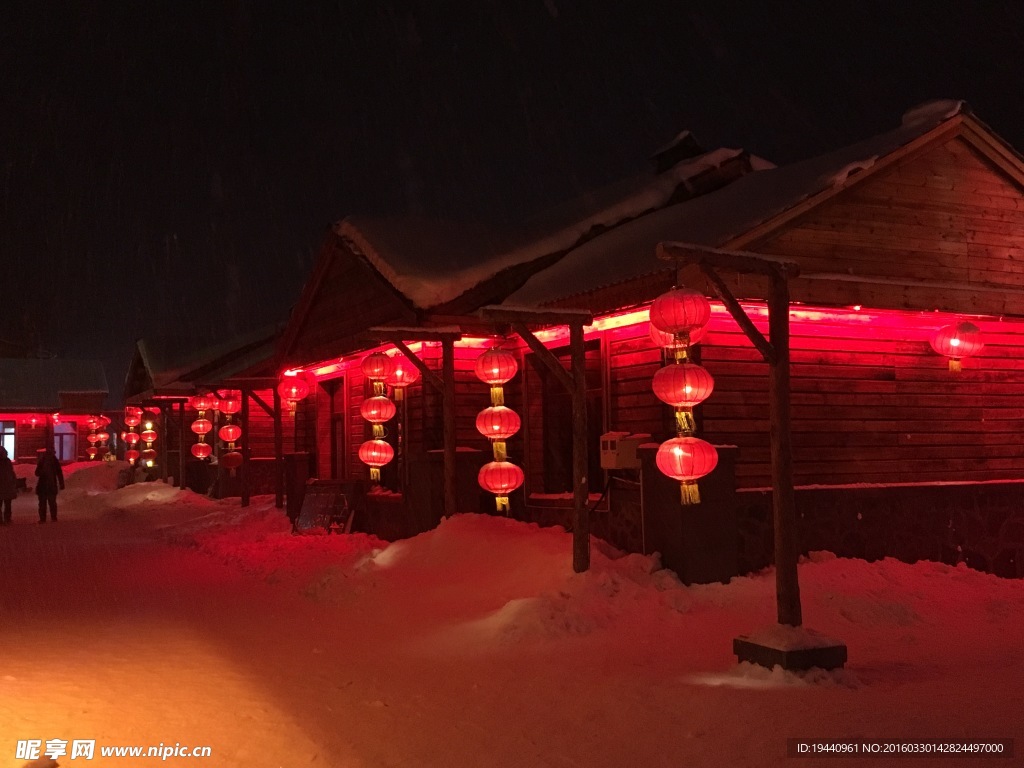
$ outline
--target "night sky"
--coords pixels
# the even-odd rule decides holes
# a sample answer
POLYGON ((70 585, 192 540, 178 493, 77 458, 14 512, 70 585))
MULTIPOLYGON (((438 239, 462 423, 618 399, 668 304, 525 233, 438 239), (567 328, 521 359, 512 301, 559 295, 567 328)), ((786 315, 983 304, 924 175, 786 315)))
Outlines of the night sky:
POLYGON ((644 168, 651 153, 686 127, 707 147, 743 147, 779 164, 801 159, 894 127, 905 108, 932 98, 962 98, 1008 142, 1024 148, 1024 3, 1013 2, 793 3, 649 3, 573 0, 442 2, 41 2, 0 3, 0 339, 23 340, 58 356, 102 358, 116 395, 136 338, 153 335, 225 335, 282 320, 297 297, 328 226, 348 214, 411 214, 512 224, 566 199, 644 168))

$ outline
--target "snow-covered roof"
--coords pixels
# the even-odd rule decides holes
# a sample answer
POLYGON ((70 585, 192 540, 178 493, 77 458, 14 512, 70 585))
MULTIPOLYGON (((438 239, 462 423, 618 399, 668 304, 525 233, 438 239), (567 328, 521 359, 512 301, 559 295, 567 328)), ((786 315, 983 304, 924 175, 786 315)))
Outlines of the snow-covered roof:
POLYGON ((608 231, 573 249, 552 266, 533 275, 522 287, 507 298, 508 303, 520 305, 541 305, 641 276, 674 269, 656 257, 655 248, 660 241, 672 240, 711 246, 719 246, 784 212, 823 190, 844 184, 853 175, 923 135, 964 110, 964 102, 944 100, 930 103, 909 111, 898 128, 821 156, 785 166, 751 173, 714 192, 652 212, 608 231))
POLYGON ((353 243, 370 261, 376 270, 416 307, 425 309, 444 304, 506 269, 572 248, 595 230, 609 228, 666 205, 681 187, 687 188, 698 177, 744 155, 741 149, 718 149, 681 162, 660 174, 645 174, 590 193, 544 217, 538 217, 511 231, 503 231, 492 226, 421 219, 376 219, 350 216, 335 226, 337 234, 353 243))

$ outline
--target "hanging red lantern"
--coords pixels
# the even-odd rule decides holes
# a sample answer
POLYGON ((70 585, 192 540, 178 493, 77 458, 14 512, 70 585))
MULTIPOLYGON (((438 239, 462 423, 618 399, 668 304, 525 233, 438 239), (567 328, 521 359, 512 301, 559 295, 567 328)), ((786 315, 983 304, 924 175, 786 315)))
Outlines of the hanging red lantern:
POLYGON ((85 452, 89 460, 92 460, 96 458, 98 451, 95 446, 89 446, 85 452))
POLYGON ((301 376, 294 375, 292 376, 284 376, 279 383, 277 389, 278 393, 282 399, 291 402, 302 400, 308 396, 310 392, 310 387, 307 381, 301 376))
POLYGON ((141 422, 141 418, 135 415, 129 414, 124 417, 124 423, 127 427, 132 428, 138 426, 141 422))
POLYGON ((140 452, 135 449, 128 449, 125 453, 125 457, 130 465, 134 465, 140 457, 140 452))
POLYGON ((655 394, 662 402, 676 407, 691 408, 706 400, 713 391, 714 381, 711 375, 703 366, 685 362, 665 366, 656 372, 653 378, 652 387, 655 394))
POLYGON ((492 406, 481 411, 476 418, 476 428, 484 436, 493 440, 505 440, 517 433, 521 426, 521 419, 515 411, 504 406, 492 406))
POLYGON ((219 411, 227 415, 231 415, 239 412, 242 407, 242 394, 238 391, 229 391, 226 397, 219 399, 218 403, 219 411))
POLYGON ((110 437, 109 433, 105 431, 101 431, 96 434, 98 441, 103 442, 107 442, 110 437))
POLYGON ((197 435, 206 435, 212 430, 213 426, 211 421, 204 418, 194 420, 191 424, 191 430, 197 435))
POLYGON ((232 472, 242 465, 243 459, 241 452, 237 451, 231 451, 221 455, 219 459, 219 464, 232 472))
POLYGON ((710 318, 710 304, 707 298, 698 291, 686 288, 675 288, 663 294, 655 299, 650 310, 650 322, 663 332, 674 334, 686 334, 706 325, 710 318))
POLYGON ((717 450, 709 443, 692 435, 670 439, 661 444, 656 455, 656 464, 661 473, 681 482, 681 502, 685 505, 700 503, 700 499, 696 480, 709 474, 717 465, 718 457, 717 450))
POLYGON ((140 434, 133 432, 128 432, 125 436, 125 442, 133 446, 137 444, 141 439, 140 434))
POLYGON ((984 346, 980 329, 971 322, 963 321, 939 329, 931 340, 931 345, 934 351, 949 358, 949 371, 959 372, 962 368, 961 359, 980 353, 984 346))
POLYGON ((141 408, 136 406, 125 406, 125 414, 129 416, 135 416, 141 418, 143 412, 141 408))
POLYGON ((88 429, 93 430, 97 429, 98 425, 98 421, 97 421, 96 417, 89 417, 86 421, 86 425, 88 429))
POLYGON ((360 407, 360 411, 363 418, 367 421, 373 424, 382 424, 391 420, 397 414, 397 409, 394 403, 390 399, 385 396, 376 396, 364 399, 360 407))
POLYGON ((509 351, 499 348, 493 348, 486 351, 477 358, 475 365, 475 373, 480 380, 493 386, 506 383, 514 377, 518 370, 518 364, 515 357, 509 351))
POLYGON ((392 371, 384 381, 389 386, 398 389, 404 388, 417 382, 421 376, 419 369, 406 358, 403 355, 391 358, 394 366, 392 371))
POLYGON ((193 456, 198 459, 208 459, 212 453, 212 448, 208 443, 202 442, 198 442, 193 444, 190 449, 193 456))
POLYGON ((141 437, 148 445, 157 440, 158 434, 152 429, 148 429, 141 433, 141 437))
POLYGON ((233 443, 240 439, 242 431, 240 426, 233 424, 226 424, 218 429, 218 437, 223 441, 227 443, 233 443))
POLYGON ((140 459, 149 466, 152 466, 156 460, 158 455, 156 449, 148 448, 141 451, 140 459))
POLYGON ((493 461, 484 465, 478 472, 478 483, 486 491, 495 494, 497 510, 501 512, 509 512, 509 494, 521 486, 524 481, 524 472, 516 465, 507 461, 493 461))
POLYGON ((388 355, 381 351, 377 351, 369 354, 364 357, 361 362, 361 369, 365 377, 373 382, 384 382, 392 373, 395 367, 395 361, 388 355))
POLYGON ((379 482, 380 478, 380 468, 390 462, 394 457, 394 451, 391 445, 382 439, 372 439, 366 441, 360 446, 358 454, 361 461, 370 467, 370 476, 372 481, 379 482))
POLYGON ((95 444, 99 440, 98 436, 94 433, 87 434, 87 441, 91 444, 95 444))

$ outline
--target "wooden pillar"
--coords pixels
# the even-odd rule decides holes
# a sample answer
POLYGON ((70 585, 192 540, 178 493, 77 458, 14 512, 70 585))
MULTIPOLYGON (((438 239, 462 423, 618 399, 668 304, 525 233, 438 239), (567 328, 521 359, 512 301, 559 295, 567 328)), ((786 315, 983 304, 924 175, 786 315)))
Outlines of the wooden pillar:
POLYGON ((186 413, 187 401, 179 402, 179 462, 177 487, 184 488, 184 477, 186 461, 185 455, 186 439, 186 413))
POLYGON ((273 412, 275 456, 275 507, 281 509, 284 505, 284 495, 285 471, 283 449, 282 399, 276 387, 273 387, 273 412))
POLYGON ((574 504, 573 529, 573 569, 578 573, 588 570, 590 562, 590 529, 588 487, 588 429, 587 420, 584 335, 582 324, 574 323, 569 325, 572 376, 573 382, 572 403, 574 504))
POLYGON ((249 389, 241 389, 242 404, 240 416, 242 424, 241 448, 242 462, 240 469, 241 475, 241 507, 248 507, 250 502, 249 469, 249 445, 250 439, 249 430, 250 426, 249 419, 249 389))
POLYGON ((442 341, 442 391, 444 470, 444 502, 445 516, 449 517, 457 513, 456 484, 456 434, 455 411, 455 376, 454 339, 445 337, 442 341))
POLYGON ((769 337, 776 357, 770 367, 769 391, 770 405, 771 466, 773 493, 774 556, 776 567, 777 616, 780 624, 801 626, 802 616, 797 569, 798 559, 798 548, 794 492, 792 478, 792 451, 790 419, 789 293, 786 279, 778 274, 772 277, 769 301, 769 337))
POLYGON ((169 440, 169 434, 166 407, 163 403, 159 405, 160 421, 159 437, 163 442, 163 460, 160 461, 160 473, 161 481, 166 483, 168 478, 168 469, 170 449, 169 440))

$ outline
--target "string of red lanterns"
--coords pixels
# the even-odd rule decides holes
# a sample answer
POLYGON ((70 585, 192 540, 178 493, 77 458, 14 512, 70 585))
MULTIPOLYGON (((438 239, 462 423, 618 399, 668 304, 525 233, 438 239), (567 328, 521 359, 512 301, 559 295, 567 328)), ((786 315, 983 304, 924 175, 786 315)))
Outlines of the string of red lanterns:
POLYGON ((386 396, 386 382, 395 372, 396 360, 380 350, 369 354, 362 359, 360 367, 366 379, 372 383, 373 395, 365 400, 361 406, 361 415, 371 424, 372 438, 362 443, 358 452, 360 460, 370 468, 370 480, 379 484, 381 476, 381 468, 391 462, 394 457, 394 449, 385 439, 385 423, 394 417, 397 409, 393 402, 386 396))
POLYGON ((143 414, 143 410, 136 406, 126 406, 123 421, 127 429, 123 437, 125 443, 129 446, 125 453, 125 457, 131 466, 135 466, 136 462, 140 459, 141 453, 136 447, 141 439, 140 434, 134 430, 141 424, 143 414))
POLYGON ((717 465, 718 455, 714 446, 695 436, 696 426, 692 410, 712 393, 714 385, 713 377, 705 368, 689 361, 689 347, 704 336, 710 316, 710 304, 704 295, 692 289, 676 288, 656 298, 650 309, 651 337, 673 353, 673 361, 656 372, 652 381, 652 389, 658 398, 675 409, 676 437, 660 444, 656 457, 656 464, 662 473, 680 482, 682 505, 692 505, 700 502, 697 480, 709 474, 717 465))
POLYGON ((477 416, 476 427, 480 433, 491 441, 493 460, 484 465, 478 472, 478 483, 486 491, 495 494, 497 511, 508 514, 509 509, 509 495, 524 483, 524 474, 521 468, 507 460, 506 440, 518 432, 522 421, 515 411, 505 406, 503 386, 515 376, 518 370, 518 364, 514 356, 506 350, 496 347, 483 352, 475 363, 475 373, 480 380, 490 385, 491 407, 483 409, 477 416))
POLYGON ((232 416, 242 410, 242 392, 235 390, 225 392, 227 393, 216 402, 220 413, 224 415, 225 423, 218 431, 218 436, 226 445, 226 451, 220 455, 219 463, 230 471, 231 476, 243 464, 243 456, 236 446, 242 435, 242 426, 232 423, 232 416))

